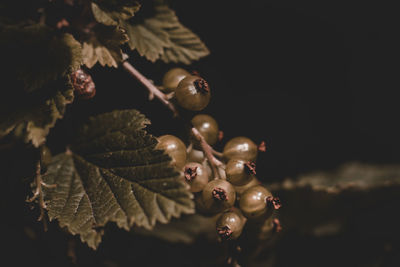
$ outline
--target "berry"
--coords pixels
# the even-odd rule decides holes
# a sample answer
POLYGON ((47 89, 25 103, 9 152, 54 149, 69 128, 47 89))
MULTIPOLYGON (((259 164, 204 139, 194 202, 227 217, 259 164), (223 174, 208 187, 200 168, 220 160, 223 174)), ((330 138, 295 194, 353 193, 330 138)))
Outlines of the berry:
POLYGON ((216 222, 216 229, 217 233, 222 240, 233 240, 238 238, 241 234, 243 229, 245 218, 236 212, 234 211, 227 211, 229 212, 222 213, 219 217, 216 222))
POLYGON ((169 93, 175 91, 180 81, 184 79, 187 76, 191 74, 185 70, 181 68, 173 68, 166 72, 165 74, 162 81, 163 86, 164 90, 162 90, 166 93, 169 93))
POLYGON ((70 75, 74 89, 74 94, 78 97, 82 99, 89 99, 94 97, 96 93, 95 85, 92 79, 91 75, 90 75, 83 70, 82 69, 78 69, 78 70, 74 72, 70 75))
POLYGON ((240 186, 234 186, 234 187, 239 199, 240 199, 240 197, 245 191, 251 187, 258 185, 260 185, 260 183, 256 177, 254 176, 253 175, 251 179, 247 184, 240 186))
POLYGON ((191 193, 192 192, 198 192, 202 191, 205 186, 208 182, 209 175, 204 167, 204 166, 199 163, 194 162, 190 162, 185 164, 184 170, 184 174, 185 180, 190 186, 191 193))
POLYGON ((160 142, 156 145, 156 149, 164 150, 172 159, 172 165, 176 167, 179 170, 181 170, 185 164, 186 160, 186 147, 184 143, 178 138, 172 135, 163 135, 156 139, 160 142))
POLYGON ((244 215, 248 218, 251 219, 267 218, 272 214, 273 208, 266 199, 273 196, 265 187, 261 185, 257 185, 250 188, 245 191, 241 196, 239 202, 239 206, 244 215))
POLYGON ((204 155, 203 151, 192 148, 188 153, 187 156, 187 161, 194 162, 203 163, 205 159, 205 155, 204 155))
POLYGON ((226 169, 225 168, 227 180, 231 183, 236 186, 242 186, 250 182, 255 174, 256 174, 255 169, 255 164, 252 162, 242 160, 238 159, 232 159, 227 162, 226 169))
POLYGON ((248 161, 255 161, 257 157, 258 149, 257 145, 251 140, 249 138, 245 137, 235 137, 227 142, 224 148, 223 153, 224 157, 229 160, 230 159, 240 159, 248 161))
POLYGON ((235 201, 236 197, 236 193, 233 186, 225 180, 220 179, 216 179, 209 182, 204 188, 202 192, 202 196, 204 207, 211 212, 220 212, 232 207, 235 201))
POLYGON ((210 90, 207 82, 202 78, 192 75, 187 76, 187 77, 180 81, 175 91, 175 96, 177 101, 180 106, 186 109, 194 111, 199 111, 205 108, 208 104, 210 100, 210 90))
POLYGON ((191 121, 193 125, 202 135, 205 139, 208 144, 212 146, 213 145, 218 141, 218 137, 219 131, 218 125, 215 119, 212 117, 208 115, 204 114, 201 114, 194 116, 192 120, 191 121))

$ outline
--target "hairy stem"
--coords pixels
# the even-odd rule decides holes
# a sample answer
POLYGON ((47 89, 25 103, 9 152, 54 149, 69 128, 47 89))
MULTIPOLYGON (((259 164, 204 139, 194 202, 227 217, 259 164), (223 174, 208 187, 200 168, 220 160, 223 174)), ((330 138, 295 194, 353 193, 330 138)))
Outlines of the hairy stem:
POLYGON ((42 221, 43 223, 44 231, 47 231, 47 222, 46 222, 44 210, 46 207, 44 200, 43 192, 42 190, 42 186, 46 184, 42 181, 41 171, 41 167, 40 158, 37 162, 36 166, 35 179, 35 184, 36 188, 34 193, 32 197, 28 199, 27 198, 27 202, 32 202, 37 199, 38 199, 39 203, 40 215, 38 219, 38 221, 42 221))
POLYGON ((169 96, 168 96, 163 93, 153 84, 143 75, 127 61, 124 61, 122 64, 123 68, 127 71, 135 78, 148 90, 151 97, 153 97, 153 96, 157 98, 174 113, 174 117, 178 116, 178 113, 175 107, 169 100, 169 96))
POLYGON ((200 144, 201 147, 211 167, 214 177, 214 178, 219 177, 217 178, 221 178, 220 172, 218 171, 218 167, 222 167, 223 163, 214 157, 212 148, 206 141, 199 131, 194 127, 192 128, 191 129, 191 133, 200 144))

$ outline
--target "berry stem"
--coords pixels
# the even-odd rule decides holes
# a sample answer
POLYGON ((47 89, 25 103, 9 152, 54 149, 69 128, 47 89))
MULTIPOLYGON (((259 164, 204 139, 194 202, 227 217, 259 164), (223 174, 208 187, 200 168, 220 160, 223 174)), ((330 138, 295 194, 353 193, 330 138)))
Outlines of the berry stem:
POLYGON ((223 166, 223 163, 214 157, 212 148, 206 141, 199 131, 194 127, 190 129, 193 135, 200 144, 203 151, 211 167, 214 177, 217 178, 215 177, 221 178, 221 176, 218 170, 218 167, 223 166))
POLYGON ((175 118, 178 116, 178 112, 173 104, 168 100, 170 96, 168 96, 163 93, 153 84, 143 75, 133 66, 127 61, 124 61, 122 64, 123 68, 127 71, 135 78, 148 90, 150 95, 155 95, 153 96, 159 99, 159 100, 173 112, 175 118))

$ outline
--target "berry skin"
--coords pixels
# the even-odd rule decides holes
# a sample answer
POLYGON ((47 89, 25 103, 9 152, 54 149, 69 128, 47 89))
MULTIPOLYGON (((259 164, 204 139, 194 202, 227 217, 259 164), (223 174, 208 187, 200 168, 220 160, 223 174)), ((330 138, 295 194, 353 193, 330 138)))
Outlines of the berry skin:
POLYGON ((242 186, 250 182, 254 176, 255 174, 255 167, 254 163, 238 159, 232 159, 227 162, 226 169, 225 168, 227 180, 231 183, 236 186, 242 186))
POLYGON ((159 142, 156 147, 156 149, 164 150, 172 159, 172 165, 176 167, 179 170, 181 170, 185 164, 186 160, 186 147, 184 143, 178 138, 172 135, 164 135, 157 138, 159 142))
POLYGON ((74 72, 70 75, 71 79, 74 89, 74 94, 81 99, 89 99, 94 97, 96 93, 95 85, 92 79, 91 75, 90 75, 83 70, 82 69, 78 69, 78 70, 74 72))
POLYGON ((272 197, 272 195, 265 187, 261 185, 257 185, 250 188, 245 191, 241 196, 239 202, 239 206, 244 215, 249 219, 254 219, 256 220, 262 218, 267 218, 271 215, 274 208, 270 206, 267 200, 268 197, 272 197))
POLYGON ((246 137, 235 137, 227 142, 223 150, 223 154, 226 159, 241 159, 247 161, 255 161, 257 157, 258 152, 258 148, 257 146, 253 141, 246 137))
POLYGON ((204 206, 209 212, 221 212, 233 206, 236 199, 236 193, 233 186, 225 180, 220 179, 216 179, 209 182, 204 188, 202 192, 202 198, 204 206))
POLYGON ((209 175, 204 167, 204 166, 199 163, 193 162, 188 162, 184 167, 184 175, 186 183, 190 185, 190 188, 191 192, 198 192, 202 191, 205 186, 208 182, 209 181, 208 179, 209 175))
POLYGON ((166 93, 169 93, 175 91, 180 81, 184 79, 185 77, 190 75, 191 74, 187 71, 181 68, 173 68, 168 71, 165 74, 162 81, 163 86, 164 90, 162 90, 166 93))
POLYGON ((175 91, 175 96, 177 101, 180 106, 188 110, 199 111, 205 108, 208 104, 210 100, 210 90, 207 82, 203 79, 197 76, 191 75, 180 81, 175 91))
POLYGON ((187 161, 192 162, 203 163, 205 159, 205 156, 203 151, 192 148, 187 154, 187 161))
POLYGON ((195 116, 194 116, 192 120, 191 121, 193 125, 202 135, 205 139, 208 144, 212 146, 213 145, 218 141, 218 137, 219 131, 218 125, 215 119, 212 117, 208 115, 204 114, 199 114, 195 116))
POLYGON ((242 186, 234 186, 236 192, 238 197, 239 200, 240 198, 240 197, 245 191, 251 187, 258 185, 260 185, 260 181, 254 176, 252 176, 252 179, 246 184, 242 186))
POLYGON ((216 222, 216 229, 217 233, 222 240, 232 240, 236 239, 241 235, 243 228, 245 220, 242 215, 241 215, 234 211, 227 211, 229 212, 225 212, 220 215, 216 222))

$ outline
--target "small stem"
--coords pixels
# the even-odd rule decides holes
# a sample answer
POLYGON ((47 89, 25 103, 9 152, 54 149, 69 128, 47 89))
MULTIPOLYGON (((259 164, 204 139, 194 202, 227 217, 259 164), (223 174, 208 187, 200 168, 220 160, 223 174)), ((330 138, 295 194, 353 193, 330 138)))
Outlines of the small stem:
POLYGON ((39 203, 40 213, 38 220, 43 222, 44 231, 47 231, 47 223, 45 218, 45 214, 44 210, 46 207, 42 190, 42 186, 49 187, 51 187, 42 181, 41 173, 41 169, 40 158, 37 162, 36 166, 35 181, 36 188, 33 196, 25 201, 30 202, 32 202, 37 199, 38 199, 39 203))
POLYGON ((217 157, 219 158, 223 158, 223 153, 220 152, 213 149, 212 150, 212 154, 217 157))
POLYGON ((219 161, 219 160, 215 158, 212 152, 213 150, 211 146, 206 142, 204 138, 201 134, 197 129, 193 127, 191 131, 193 135, 200 144, 203 151, 211 167, 213 174, 215 178, 217 177, 221 179, 221 176, 217 168, 223 166, 223 163, 219 161))
POLYGON ((167 96, 163 93, 153 84, 135 68, 127 61, 124 61, 122 64, 123 68, 127 71, 143 85, 149 91, 150 95, 155 95, 153 96, 159 99, 159 100, 173 112, 175 118, 179 115, 174 105, 168 100, 168 96, 167 96))

